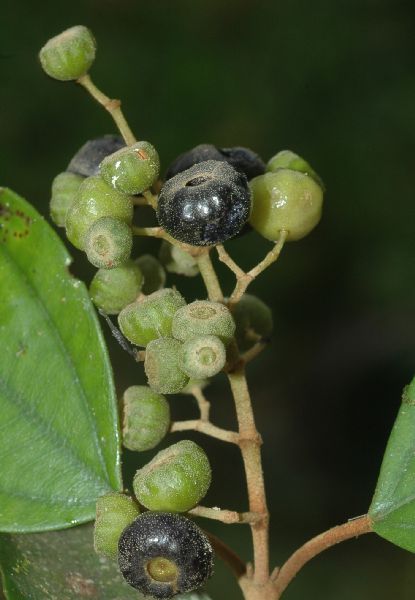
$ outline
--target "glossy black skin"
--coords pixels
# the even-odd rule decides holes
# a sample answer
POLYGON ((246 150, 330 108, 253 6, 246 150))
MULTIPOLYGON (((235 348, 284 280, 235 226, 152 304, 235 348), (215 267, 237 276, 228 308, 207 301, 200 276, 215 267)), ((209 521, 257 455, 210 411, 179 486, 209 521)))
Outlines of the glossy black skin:
POLYGON ((87 177, 99 174, 99 165, 105 157, 125 146, 125 142, 120 136, 112 135, 107 135, 90 140, 83 145, 73 157, 68 166, 67 171, 87 177))
POLYGON ((266 165, 259 156, 251 150, 245 147, 217 148, 211 144, 201 144, 180 155, 172 162, 167 171, 165 177, 166 181, 181 172, 188 169, 194 165, 207 160, 212 160, 223 161, 229 163, 239 172, 245 174, 248 180, 265 172, 266 165))
POLYGON ((213 550, 207 537, 194 522, 179 514, 156 512, 144 512, 122 532, 119 542, 119 566, 122 574, 128 583, 145 595, 150 595, 159 599, 170 598, 179 593, 189 592, 202 586, 207 579, 213 574, 213 550), (151 578, 146 567, 148 561, 157 557, 163 557, 175 563, 178 569, 177 581, 173 583, 167 582, 158 582, 151 578))
POLYGON ((161 190, 158 202, 157 215, 160 225, 174 238, 189 245, 200 246, 212 245, 223 242, 239 233, 249 218, 251 209, 251 195, 245 175, 238 172, 227 163, 219 161, 206 161, 197 164, 167 181, 161 190))

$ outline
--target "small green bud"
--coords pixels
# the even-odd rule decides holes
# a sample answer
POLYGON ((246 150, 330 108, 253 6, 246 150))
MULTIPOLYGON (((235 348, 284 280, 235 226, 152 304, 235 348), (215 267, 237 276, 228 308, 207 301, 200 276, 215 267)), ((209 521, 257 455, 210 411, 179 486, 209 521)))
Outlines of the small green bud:
POLYGON ((166 274, 164 268, 156 258, 148 254, 147 255, 143 255, 136 259, 136 263, 139 267, 143 275, 144 282, 142 288, 142 292, 147 295, 159 290, 164 287, 166 279, 166 274))
POLYGON ((206 454, 202 448, 190 440, 183 440, 158 453, 152 461, 136 472, 133 482, 134 492, 139 502, 151 511, 185 512, 195 507, 208 491, 211 481, 211 468, 206 454))
POLYGON ((119 219, 111 217, 102 217, 93 223, 86 233, 85 240, 85 250, 89 261, 98 268, 112 269, 118 267, 127 261, 131 253, 133 241, 133 236, 131 227, 119 219))
POLYGON ((287 241, 293 241, 298 240, 307 235, 318 223, 321 217, 323 197, 323 190, 312 178, 305 174, 289 169, 279 169, 275 172, 268 172, 251 180, 250 185, 253 195, 253 206, 250 223, 259 234, 272 241, 278 240, 281 230, 288 230, 287 241))
POLYGON ((188 383, 189 377, 179 368, 179 358, 181 347, 181 343, 173 338, 163 337, 152 341, 147 345, 144 366, 149 386, 155 391, 162 394, 172 394, 180 392, 188 383))
POLYGON ((180 358, 180 368, 190 377, 196 379, 208 378, 214 376, 222 370, 226 361, 226 350, 224 345, 218 337, 211 335, 196 337, 185 341, 181 349, 180 358))
POLYGON ((66 30, 60 34, 52 38, 44 45, 40 51, 39 56, 42 67, 46 74, 55 79, 62 81, 75 80, 88 72, 95 58, 96 48, 96 42, 90 30, 84 26, 75 26, 66 30))
POLYGON ((143 451, 151 449, 161 442, 168 430, 170 425, 170 410, 169 405, 165 397, 155 392, 146 386, 131 386, 125 392, 123 398, 124 417, 123 424, 123 446, 134 451, 143 451))
POLYGON ((96 505, 96 518, 94 532, 94 545, 95 551, 99 554, 108 556, 112 558, 116 558, 118 554, 118 542, 123 530, 135 520, 139 514, 138 507, 132 498, 121 493, 110 493, 98 498, 96 505))
POLYGON ((127 194, 139 194, 150 188, 159 175, 160 165, 159 157, 155 148, 149 142, 141 141, 130 146, 123 148, 104 158, 100 165, 100 173, 104 180, 118 191, 127 194))
POLYGON ((321 179, 310 165, 310 164, 297 154, 289 150, 282 150, 272 157, 268 162, 266 168, 266 172, 275 172, 281 168, 286 168, 306 174, 313 178, 320 187, 324 190, 324 185, 321 179))
POLYGON ((130 225, 133 217, 133 204, 131 198, 117 192, 111 187, 99 176, 92 176, 85 179, 79 187, 76 199, 68 211, 65 224, 66 228, 66 234, 70 242, 76 247, 82 250, 85 248, 85 236, 88 230, 96 220, 102 217, 113 217, 121 220, 130 225))
POLYGON ((75 200, 79 188, 84 179, 82 176, 67 172, 62 172, 55 177, 52 184, 50 206, 50 215, 55 224, 60 227, 65 227, 66 213, 75 200))
POLYGON ((160 260, 168 272, 183 275, 190 277, 197 275, 200 272, 196 261, 190 254, 179 247, 171 244, 165 240, 161 244, 159 255, 160 260))
POLYGON ((186 304, 184 299, 179 292, 170 288, 165 288, 144 297, 140 297, 134 302, 125 307, 120 313, 118 317, 119 326, 122 332, 127 339, 138 346, 145 346, 152 340, 162 337, 167 337, 171 336, 172 322, 175 312, 186 304))
POLYGON ((126 306, 135 300, 138 296, 140 292, 143 279, 141 271, 137 264, 130 259, 122 265, 116 268, 110 270, 106 269, 99 269, 95 275, 90 285, 90 296, 95 305, 100 309, 107 314, 117 314, 126 306))
POLYGON ((174 316, 172 329, 173 337, 182 341, 204 335, 213 335, 219 337, 226 346, 231 340, 235 331, 235 323, 229 310, 224 304, 210 301, 195 301, 190 304, 178 310, 174 316))
POLYGON ((240 300, 235 306, 232 313, 236 324, 236 331, 235 335, 240 351, 246 351, 262 338, 269 336, 273 329, 273 319, 271 309, 260 299, 254 295, 244 294, 240 300))

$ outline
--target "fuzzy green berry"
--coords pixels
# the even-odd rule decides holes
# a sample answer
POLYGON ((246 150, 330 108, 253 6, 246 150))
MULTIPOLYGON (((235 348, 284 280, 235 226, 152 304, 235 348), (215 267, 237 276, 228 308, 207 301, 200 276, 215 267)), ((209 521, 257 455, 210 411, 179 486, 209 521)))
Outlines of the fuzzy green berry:
POLYGON ((68 172, 64 172, 57 175, 54 179, 52 184, 50 204, 50 215, 55 224, 60 227, 64 227, 67 213, 69 209, 75 200, 79 188, 84 179, 84 177, 68 172))
POLYGON ((74 26, 64 31, 60 34, 50 39, 42 48, 39 53, 39 56, 42 67, 46 74, 55 79, 62 81, 75 80, 88 72, 95 58, 96 48, 96 42, 90 30, 84 26, 74 26))
POLYGON ((311 177, 303 173, 289 169, 279 169, 275 172, 268 172, 253 179, 250 184, 253 195, 253 206, 250 223, 255 230, 264 237, 272 241, 278 240, 281 230, 288 231, 287 240, 292 241, 298 240, 307 235, 318 223, 321 217, 323 198, 323 190, 311 177))
POLYGON ((197 505, 207 492, 211 482, 211 468, 206 454, 202 448, 190 440, 183 440, 158 453, 148 464, 136 472, 133 482, 134 492, 139 502, 147 508, 151 510, 175 512, 185 512, 197 505))
POLYGON ((213 549, 206 534, 191 520, 180 514, 148 511, 139 516, 135 521, 124 530, 119 541, 119 568, 125 580, 147 598, 167 599, 180 594, 180 600, 210 600, 203 594, 182 594, 200 588, 213 573, 213 549))
POLYGON ((180 369, 179 362, 179 358, 181 347, 181 343, 173 338, 163 337, 152 341, 147 345, 145 357, 144 367, 149 386, 155 391, 162 394, 172 394, 180 392, 188 383, 189 377, 180 369))
POLYGON ((122 332, 127 339, 138 346, 145 346, 152 340, 162 337, 167 337, 171 336, 172 322, 175 312, 186 304, 184 299, 179 292, 170 288, 166 288, 141 298, 125 307, 119 314, 118 319, 119 326, 122 332))
POLYGON ((123 148, 104 158, 100 165, 100 173, 104 180, 118 191, 127 194, 139 194, 151 187, 151 186, 158 177, 160 168, 160 163, 158 154, 155 148, 149 142, 141 141, 130 146, 123 148))
POLYGON ((122 531, 135 520, 139 514, 139 510, 137 505, 132 498, 121 493, 110 493, 98 498, 96 505, 96 518, 94 532, 94 545, 95 551, 99 554, 108 556, 112 558, 116 558, 118 553, 118 544, 122 531))
POLYGON ((99 269, 91 282, 89 291, 91 299, 97 307, 107 314, 117 314, 127 305, 134 301, 138 296, 141 289, 143 278, 142 272, 137 264, 131 260, 129 260, 117 268, 109 269, 99 269))
POLYGON ((286 168, 301 172, 308 175, 314 179, 322 188, 324 191, 324 186, 322 180, 306 160, 297 154, 289 150, 282 150, 272 157, 268 162, 266 166, 266 172, 274 172, 281 168, 286 168))
POLYGON ((173 318, 172 332, 174 337, 182 341, 193 338, 205 335, 213 335, 219 337, 226 346, 231 340, 235 331, 235 323, 229 310, 224 304, 210 301, 195 301, 190 304, 178 310, 173 318))
POLYGON ((222 370, 226 361, 226 350, 224 344, 217 336, 208 335, 189 339, 184 342, 180 354, 180 367, 188 376, 194 379, 201 379, 214 376, 222 370))
POLYGON ((146 254, 137 258, 135 262, 139 267, 143 275, 143 281, 142 292, 147 295, 159 290, 164 287, 166 279, 166 274, 164 268, 156 258, 150 254, 146 254))
POLYGON ((123 445, 127 448, 134 451, 144 451, 154 448, 165 437, 170 425, 170 410, 168 402, 164 396, 155 392, 146 386, 131 386, 124 392, 123 399, 123 445))
POLYGON ((199 272, 199 268, 196 261, 193 256, 179 247, 171 244, 164 240, 161 245, 159 255, 160 260, 168 272, 183 275, 190 277, 197 275, 199 272))
POLYGON ((270 335, 273 328, 273 319, 271 310, 262 300, 255 296, 250 294, 244 294, 234 308, 232 313, 236 324, 236 331, 235 335, 240 351, 246 351, 261 339, 270 335))
POLYGON ((68 211, 65 224, 66 228, 66 234, 70 242, 79 249, 84 250, 86 233, 93 223, 102 217, 113 217, 121 220, 130 225, 133 217, 133 204, 131 198, 117 192, 110 186, 99 176, 92 176, 85 179, 79 187, 76 199, 68 211))
POLYGON ((133 241, 132 231, 129 225, 119 219, 111 217, 102 217, 93 223, 86 233, 85 240, 85 250, 89 261, 98 268, 112 269, 118 267, 127 261, 131 253, 133 241))

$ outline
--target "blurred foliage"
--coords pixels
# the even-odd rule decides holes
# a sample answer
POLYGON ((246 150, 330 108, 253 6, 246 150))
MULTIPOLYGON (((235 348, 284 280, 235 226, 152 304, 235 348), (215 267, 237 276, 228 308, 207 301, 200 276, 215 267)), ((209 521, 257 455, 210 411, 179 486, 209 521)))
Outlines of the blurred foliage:
MULTIPOLYGON (((250 146, 265 158, 286 147, 303 155, 322 176, 327 187, 324 217, 318 228, 305 240, 287 245, 278 265, 266 272, 251 288, 273 307, 276 327, 271 349, 249 370, 259 428, 264 438, 264 463, 273 518, 273 559, 278 562, 309 536, 367 510, 388 434, 399 405, 401 389, 413 376, 415 360, 414 194, 413 175, 415 140, 415 3, 401 0, 256 0, 153 0, 73 0, 67 3, 3 0, 0 34, 2 181, 32 201, 46 215, 51 181, 86 139, 114 131, 110 118, 74 85, 55 83, 42 74, 36 60, 37 50, 49 37, 74 24, 88 24, 98 39, 98 58, 91 75, 110 96, 121 97, 132 128, 141 139, 149 139, 159 149, 164 167, 180 152, 202 142, 250 146)), ((415 565, 413 556, 371 536, 330 551, 309 565, 286 594, 287 600, 304 598, 413 599, 415 565)), ((245 507, 240 461, 235 450, 213 440, 201 440, 214 465, 215 482, 205 502, 236 509, 245 507)), ((228 250, 244 266, 256 263, 269 246, 253 233, 229 243, 228 250)), ((110 344, 119 389, 142 380, 141 371, 115 344, 110 344)), ((213 402, 213 417, 226 426, 233 424, 227 386, 220 377, 208 391, 213 402)), ((250 557, 248 530, 206 524, 250 557)), ((239 598, 236 587, 220 565, 211 587, 213 597, 239 598)), ((200 283, 172 276, 189 299, 203 295, 200 283)), ((177 415, 188 416, 192 401, 180 396, 172 405, 177 415)), ((93 272, 73 249, 76 262, 74 270, 89 279, 93 272)), ((139 251, 156 251, 157 245, 151 241, 138 243, 139 251)), ((149 457, 130 456, 128 470, 149 457)), ((228 290, 232 287, 229 275, 220 267, 228 290)))

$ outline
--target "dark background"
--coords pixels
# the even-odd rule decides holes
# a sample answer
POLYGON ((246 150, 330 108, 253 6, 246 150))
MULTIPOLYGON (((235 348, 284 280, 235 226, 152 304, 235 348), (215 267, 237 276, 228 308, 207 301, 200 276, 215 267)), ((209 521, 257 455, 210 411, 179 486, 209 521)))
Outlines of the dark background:
MULTIPOLYGON (((48 38, 77 23, 91 27, 98 41, 98 57, 91 76, 107 94, 122 98, 126 115, 136 135, 157 145, 164 167, 179 153, 201 142, 252 147, 266 159, 285 147, 302 154, 324 178, 327 188, 323 221, 307 239, 287 245, 278 264, 266 272, 250 289, 274 308, 275 330, 270 350, 248 369, 259 429, 264 437, 263 456, 272 520, 272 563, 279 563, 302 542, 324 529, 367 511, 387 438, 399 405, 401 390, 414 373, 415 353, 414 201, 415 99, 415 3, 392 0, 307 0, 275 1, 171 0, 167 1, 98 0, 38 3, 3 0, 0 5, 0 100, 1 182, 27 198, 46 216, 51 179, 66 166, 72 154, 89 138, 115 131, 110 117, 77 86, 50 81, 38 67, 36 53, 48 38)), ((286 600, 414 599, 415 563, 413 556, 372 535, 340 546, 314 560, 288 589, 286 600)), ((229 508, 246 509, 243 475, 237 451, 217 441, 195 437, 208 451, 214 470, 214 483, 204 503, 229 508)), ((270 247, 254 233, 227 244, 228 251, 244 266, 254 265, 270 247)), ((208 389, 215 421, 232 427, 233 411, 225 379, 218 378, 208 389)), ((111 342, 118 389, 143 381, 140 367, 111 342)), ((251 553, 248 529, 238 526, 211 525, 203 522, 249 558, 251 553)), ((241 597, 231 577, 220 564, 209 588, 215 600, 241 597)), ((204 294, 200 280, 171 279, 190 300, 204 294)), ((172 400, 174 413, 182 417, 196 415, 192 400, 180 395, 172 400)), ((93 272, 79 253, 73 269, 89 281, 93 272)), ((129 471, 151 456, 128 456, 129 471)), ((156 244, 139 242, 138 252, 157 251, 156 244)), ((232 288, 232 277, 221 268, 226 291, 232 288)))

